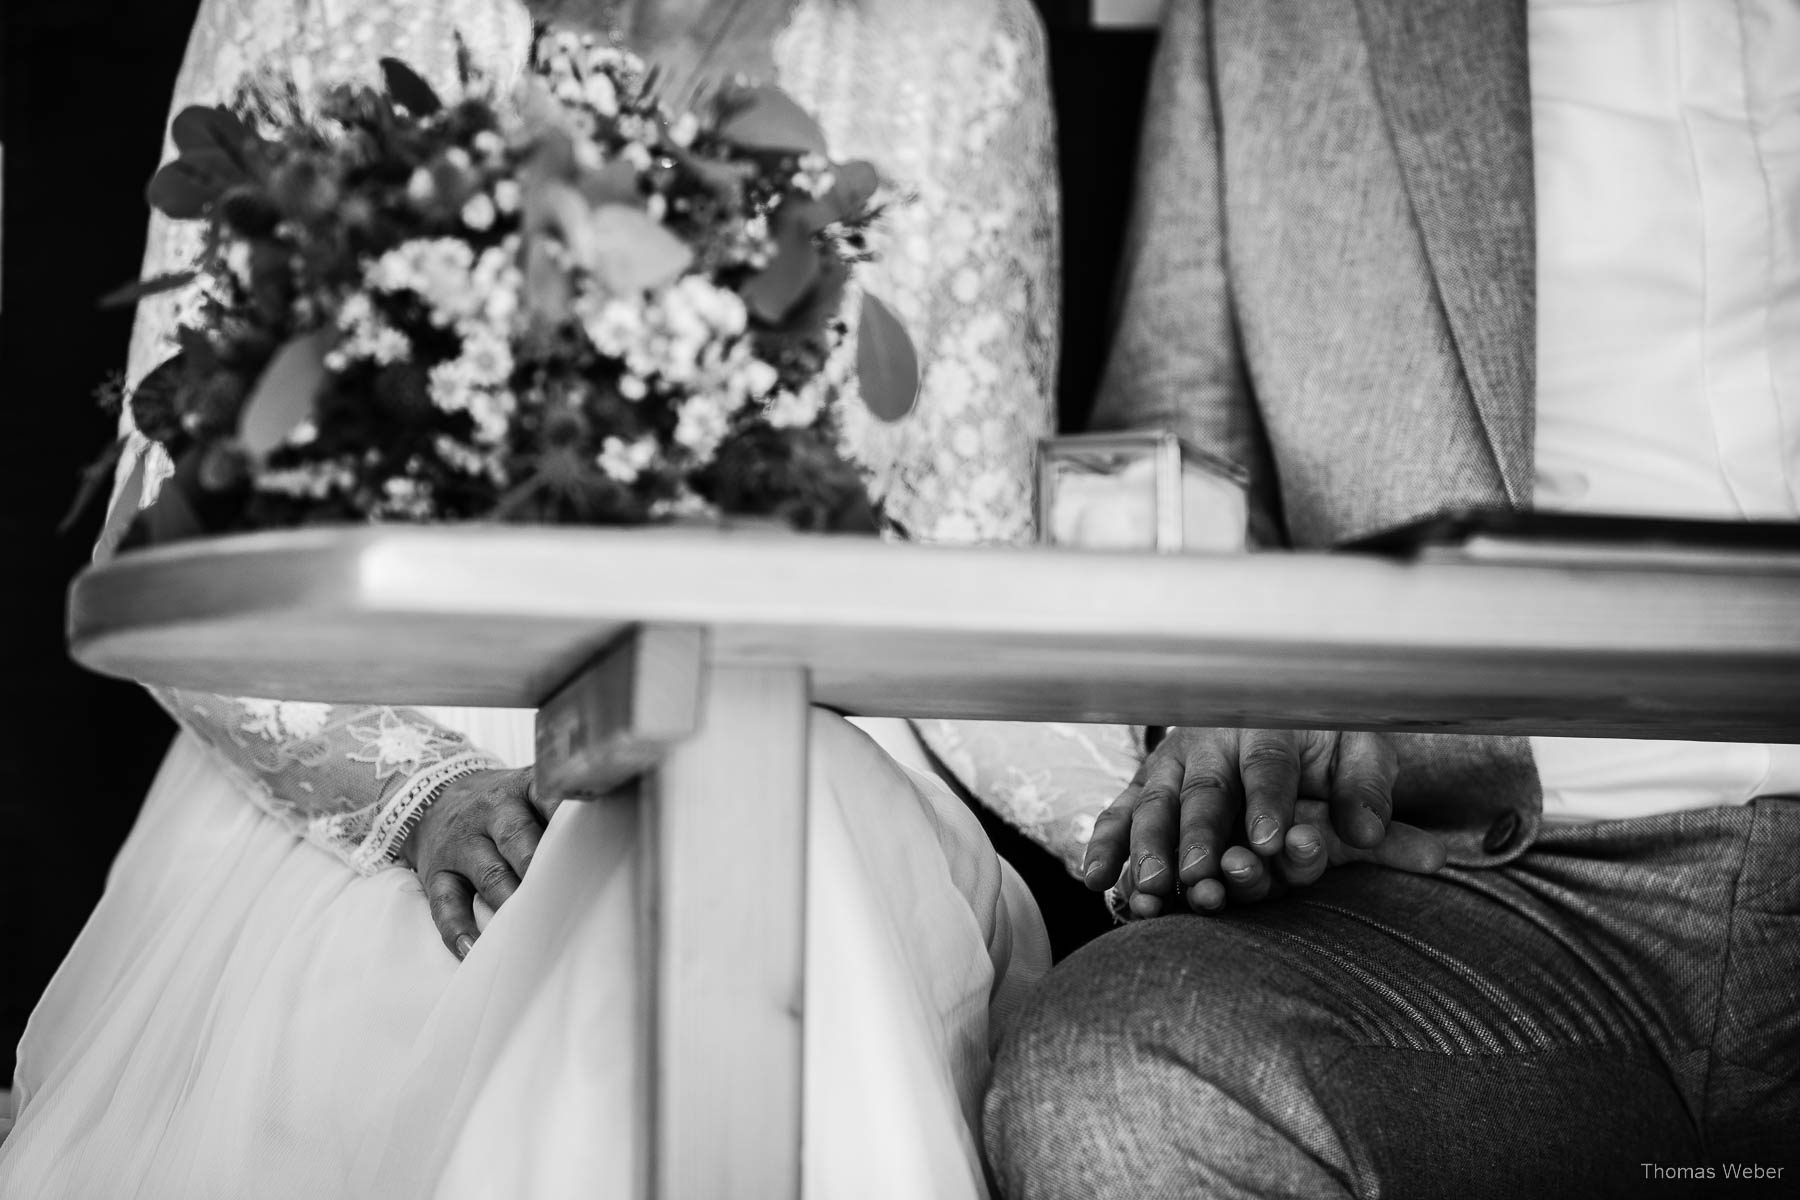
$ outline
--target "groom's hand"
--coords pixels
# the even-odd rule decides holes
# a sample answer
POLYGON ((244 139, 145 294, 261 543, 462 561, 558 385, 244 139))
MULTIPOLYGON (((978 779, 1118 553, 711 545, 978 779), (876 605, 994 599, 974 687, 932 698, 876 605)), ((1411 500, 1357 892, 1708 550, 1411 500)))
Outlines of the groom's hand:
POLYGON ((1180 892, 1194 911, 1216 910, 1229 901, 1247 904, 1317 880, 1329 865, 1365 860, 1404 870, 1429 873, 1443 866, 1444 850, 1437 838, 1412 826, 1391 822, 1393 785, 1399 765, 1390 739, 1375 733, 1219 729, 1172 729, 1145 761, 1130 784, 1097 821, 1085 858, 1084 877, 1090 889, 1103 890, 1116 882, 1136 916, 1156 916, 1180 892))
POLYGON ((461 960, 479 937, 472 899, 477 893, 496 911, 513 894, 529 867, 554 804, 539 801, 532 767, 519 769, 477 771, 452 781, 427 809, 400 850, 401 858, 414 867, 425 889, 433 920, 447 948, 461 960))

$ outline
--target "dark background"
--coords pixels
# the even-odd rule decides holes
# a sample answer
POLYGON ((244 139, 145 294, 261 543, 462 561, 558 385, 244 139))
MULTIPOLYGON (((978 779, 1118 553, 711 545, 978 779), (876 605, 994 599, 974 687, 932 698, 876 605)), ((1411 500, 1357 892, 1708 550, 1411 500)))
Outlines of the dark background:
MULTIPOLYGON (((4 0, 4 66, 0 113, 5 148, 3 269, 0 273, 0 657, 0 980, 0 1087, 11 1078, 13 1053, 28 1013, 101 892, 107 866, 128 830, 172 732, 169 722, 139 689, 84 673, 68 662, 62 634, 64 588, 85 560, 97 529, 97 514, 65 535, 55 532, 84 464, 111 439, 113 422, 92 402, 92 387, 124 365, 131 314, 98 311, 94 298, 136 276, 146 221, 141 189, 157 164, 168 100, 198 0, 4 0)), ((1060 398, 1065 428, 1079 428, 1101 366, 1114 269, 1127 204, 1151 34, 1092 30, 1085 0, 1039 0, 1050 28, 1065 190, 1065 341, 1060 398)), ((991 834, 1036 890, 1060 953, 1104 927, 1099 906, 1037 848, 987 817, 991 834)))

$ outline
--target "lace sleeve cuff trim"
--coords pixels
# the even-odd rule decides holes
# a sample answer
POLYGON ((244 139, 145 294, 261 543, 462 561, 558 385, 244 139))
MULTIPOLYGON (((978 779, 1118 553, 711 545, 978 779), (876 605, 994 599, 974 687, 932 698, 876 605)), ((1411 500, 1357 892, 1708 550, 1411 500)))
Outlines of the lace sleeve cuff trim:
POLYGON ((504 763, 481 751, 467 751, 447 758, 416 773, 381 806, 367 835, 350 854, 350 865, 361 874, 372 874, 390 864, 426 809, 444 787, 455 780, 479 771, 504 768, 504 763))

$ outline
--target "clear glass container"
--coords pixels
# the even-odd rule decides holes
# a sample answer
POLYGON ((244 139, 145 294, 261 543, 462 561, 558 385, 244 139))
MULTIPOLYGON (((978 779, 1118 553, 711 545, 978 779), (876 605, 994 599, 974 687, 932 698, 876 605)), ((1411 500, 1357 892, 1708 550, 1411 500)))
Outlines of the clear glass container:
POLYGON ((1248 477, 1239 467, 1201 451, 1171 433, 1075 434, 1045 439, 1039 443, 1037 482, 1038 537, 1041 543, 1090 549, 1129 549, 1165 552, 1233 552, 1247 549, 1248 477))

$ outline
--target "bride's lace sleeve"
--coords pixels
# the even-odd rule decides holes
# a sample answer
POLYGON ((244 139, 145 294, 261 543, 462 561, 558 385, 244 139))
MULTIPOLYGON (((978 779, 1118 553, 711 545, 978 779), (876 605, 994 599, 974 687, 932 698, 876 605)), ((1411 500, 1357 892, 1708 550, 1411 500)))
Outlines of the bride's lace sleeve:
POLYGON ((1029 0, 802 0, 776 49, 781 84, 820 118, 836 156, 872 160, 898 196, 871 238, 877 259, 861 274, 870 290, 892 305, 917 344, 922 370, 920 401, 909 418, 890 424, 873 417, 851 395, 842 406, 846 439, 888 512, 916 541, 1019 542, 1031 539, 1035 443, 1053 430, 1060 315, 1059 190, 1044 33, 1029 0))
MULTIPOLYGON (((407 708, 333 705, 218 696, 153 686, 149 690, 182 726, 200 739, 253 800, 301 836, 331 852, 362 874, 388 866, 422 809, 445 783, 475 770, 502 765, 454 732, 407 708)), ((304 85, 373 71, 381 55, 400 56, 446 87, 454 77, 453 31, 500 63, 523 60, 530 24, 522 11, 498 0, 444 0, 358 4, 342 0, 204 0, 175 89, 172 114, 191 104, 222 102, 249 71, 272 66, 304 85)), ((131 428, 128 405, 121 432, 125 442, 109 518, 96 557, 111 555, 131 513, 152 501, 171 468, 163 449, 131 428)), ((179 294, 149 299, 140 305, 128 360, 128 386, 169 355, 187 298, 179 294)), ((180 268, 199 250, 193 225, 170 222, 159 214, 151 220, 144 265, 145 277, 180 268)))
MULTIPOLYGON (((886 508, 916 541, 1025 543, 1034 537, 1033 478, 1038 440, 1054 431, 1054 399, 1060 332, 1060 203, 1045 34, 1029 0, 803 0, 777 51, 782 83, 821 118, 836 154, 870 158, 905 197, 884 220, 867 286, 893 304, 919 346, 923 376, 919 405, 906 421, 883 425, 852 402, 844 406, 848 441, 872 475, 886 508)), ((940 763, 983 803, 1078 872, 1095 816, 1125 787, 1142 757, 1142 730, 1121 726, 932 720, 913 725, 940 763)))

